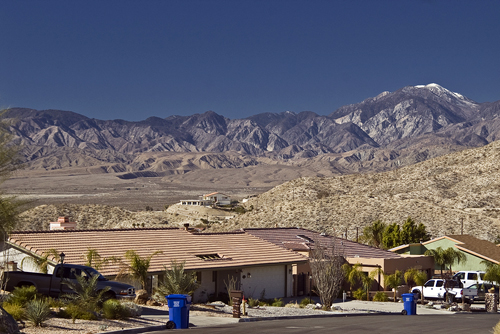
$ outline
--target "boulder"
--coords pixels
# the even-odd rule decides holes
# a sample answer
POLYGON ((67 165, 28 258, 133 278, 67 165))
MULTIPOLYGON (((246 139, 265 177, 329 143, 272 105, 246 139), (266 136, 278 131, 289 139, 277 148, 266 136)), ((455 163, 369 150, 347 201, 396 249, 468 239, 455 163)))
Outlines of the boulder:
POLYGON ((145 305, 149 299, 149 295, 147 291, 143 289, 139 290, 136 290, 136 294, 135 303, 141 305, 145 305))
POLYGON ((7 312, 1 307, 0 308, 0 333, 12 334, 21 332, 19 330, 19 329, 18 325, 15 319, 7 312))

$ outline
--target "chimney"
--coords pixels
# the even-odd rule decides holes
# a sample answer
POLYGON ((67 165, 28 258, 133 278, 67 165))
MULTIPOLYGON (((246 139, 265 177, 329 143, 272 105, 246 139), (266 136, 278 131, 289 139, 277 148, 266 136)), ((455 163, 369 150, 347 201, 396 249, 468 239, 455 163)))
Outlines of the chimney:
POLYGON ((189 231, 189 223, 185 223, 184 226, 185 230, 188 231, 189 231))
POLYGON ((71 222, 69 221, 69 217, 65 216, 63 217, 59 217, 57 221, 58 222, 50 222, 50 230, 75 230, 76 228, 76 222, 71 222))

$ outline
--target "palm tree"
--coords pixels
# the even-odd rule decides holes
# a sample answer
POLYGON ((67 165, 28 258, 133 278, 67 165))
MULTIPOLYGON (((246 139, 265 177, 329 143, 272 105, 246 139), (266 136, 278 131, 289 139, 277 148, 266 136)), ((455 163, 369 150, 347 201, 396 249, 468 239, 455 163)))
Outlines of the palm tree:
POLYGON ((452 273, 452 267, 455 263, 459 264, 462 262, 466 262, 467 258, 465 254, 459 250, 451 247, 450 247, 445 250, 444 251, 444 256, 446 260, 446 264, 449 266, 449 270, 450 276, 452 273))
POLYGON ((194 272, 188 273, 184 272, 185 261, 181 263, 177 263, 176 261, 172 261, 171 264, 170 269, 165 268, 165 272, 163 280, 157 290, 163 295, 178 294, 187 294, 191 295, 199 287, 199 283, 196 280, 196 275, 194 272))
POLYGON ((435 264, 439 266, 440 268, 441 273, 441 277, 443 277, 443 269, 446 264, 447 259, 446 259, 444 255, 444 250, 440 247, 435 248, 437 249, 430 249, 425 251, 424 255, 429 256, 433 256, 435 264))
POLYGON ((125 257, 129 263, 125 263, 121 261, 123 267, 121 272, 130 275, 134 279, 138 280, 141 285, 142 289, 146 289, 147 283, 148 272, 150 264, 152 257, 163 252, 159 251, 156 251, 143 259, 135 250, 129 250, 125 253, 125 257))
POLYGON ((350 263, 345 263, 341 266, 344 272, 344 276, 347 282, 349 283, 350 287, 351 294, 352 294, 352 290, 354 285, 360 280, 361 280, 363 275, 361 270, 362 266, 359 262, 353 265, 348 264, 350 263))
POLYGON ((496 285, 500 285, 500 266, 499 264, 495 264, 489 261, 484 260, 486 261, 482 261, 480 262, 486 266, 486 271, 484 277, 484 281, 489 281, 493 283, 496 283, 496 285))
MULTIPOLYGON (((407 284, 410 285, 410 282, 414 282, 417 286, 423 286, 427 280, 427 273, 423 271, 418 270, 415 268, 409 268, 404 274, 404 279, 407 284)), ((423 290, 422 288, 421 298, 421 302, 423 305, 424 299, 423 290)))
POLYGON ((67 298, 67 299, 89 311, 94 312, 99 310, 104 302, 108 298, 107 293, 111 287, 106 287, 98 291, 97 282, 98 284, 99 275, 94 275, 90 277, 76 275, 76 281, 63 279, 63 284, 67 285, 74 293, 70 294, 66 294, 61 297, 67 298))
POLYGON ((366 226, 363 230, 362 240, 369 245, 379 248, 380 248, 381 245, 384 232, 387 226, 385 223, 380 220, 376 220, 370 225, 366 226))
POLYGON ((31 263, 33 265, 42 273, 47 274, 48 272, 48 265, 55 261, 56 263, 60 261, 60 257, 59 252, 55 249, 49 249, 48 251, 44 251, 40 257, 35 257, 29 256, 22 259, 20 264, 21 270, 23 270, 23 266, 25 262, 31 263), (48 259, 52 258, 53 260, 48 259))
POLYGON ((115 262, 119 261, 119 258, 115 257, 104 258, 100 255, 96 249, 90 249, 90 247, 84 255, 83 254, 83 259, 86 261, 84 265, 89 267, 93 267, 94 269, 99 270, 103 268, 110 262, 115 262))
POLYGON ((450 247, 446 249, 442 249, 440 246, 435 249, 428 250, 423 254, 429 256, 433 256, 435 264, 440 266, 441 273, 441 277, 443 277, 443 270, 448 266, 449 273, 452 274, 452 267, 455 263, 459 264, 466 261, 467 259, 465 254, 459 250, 450 247))
POLYGON ((400 284, 402 279, 402 275, 401 271, 397 270, 392 274, 386 275, 384 273, 384 282, 386 286, 392 288, 394 293, 394 302, 396 302, 396 292, 397 288, 400 284))

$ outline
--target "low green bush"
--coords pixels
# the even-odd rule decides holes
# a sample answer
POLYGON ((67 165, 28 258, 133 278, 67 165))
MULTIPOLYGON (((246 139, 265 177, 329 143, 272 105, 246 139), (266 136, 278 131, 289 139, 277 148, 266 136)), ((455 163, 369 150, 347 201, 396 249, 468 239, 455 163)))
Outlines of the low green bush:
POLYGON ((122 306, 127 309, 130 317, 140 317, 142 313, 142 308, 140 305, 134 304, 136 303, 129 301, 125 301, 127 302, 122 302, 122 306))
POLYGON ((51 317, 51 312, 49 304, 46 300, 40 299, 35 299, 28 302, 25 309, 25 315, 26 319, 32 323, 36 327, 40 326, 51 317))
POLYGON ((301 300, 300 305, 302 307, 304 307, 308 305, 309 304, 314 304, 314 301, 312 299, 308 298, 305 298, 301 300))
POLYGON ((366 291, 364 289, 360 288, 353 292, 353 297, 358 300, 366 300, 366 291))
POLYGON ((285 304, 284 303, 281 298, 277 299, 279 298, 274 298, 273 303, 272 301, 271 306, 278 307, 284 307, 285 304))
POLYGON ((25 312, 24 308, 20 305, 18 304, 14 304, 7 302, 6 301, 3 305, 4 310, 12 316, 16 321, 21 321, 19 320, 25 319, 25 312))
POLYGON ((259 301, 258 299, 250 298, 249 297, 248 302, 249 307, 254 307, 259 306, 259 301))
POLYGON ((127 308, 124 306, 118 301, 114 299, 110 299, 106 301, 105 301, 102 308, 102 314, 104 318, 109 319, 124 319, 129 318, 130 314, 127 308))
POLYGON ((380 291, 376 293, 373 298, 373 301, 386 302, 389 300, 387 295, 383 292, 380 291))
POLYGON ((17 304, 23 307, 25 307, 26 306, 28 302, 33 300, 37 297, 38 293, 36 287, 34 286, 25 286, 21 287, 15 287, 14 289, 8 297, 7 302, 13 304, 17 304))
POLYGON ((76 319, 89 320, 97 320, 97 315, 94 313, 87 310, 81 306, 77 304, 68 304, 65 308, 60 310, 57 314, 58 317, 65 318, 71 318, 74 323, 76 319))

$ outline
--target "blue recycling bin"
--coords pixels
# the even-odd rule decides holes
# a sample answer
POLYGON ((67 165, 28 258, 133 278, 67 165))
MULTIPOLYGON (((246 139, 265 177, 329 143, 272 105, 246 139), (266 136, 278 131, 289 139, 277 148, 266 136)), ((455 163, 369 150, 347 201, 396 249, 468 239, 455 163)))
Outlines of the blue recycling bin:
POLYGON ((404 305, 404 309, 402 313, 408 315, 416 315, 416 302, 415 295, 412 293, 406 293, 402 295, 404 305))
POLYGON ((166 296, 169 309, 169 320, 175 324, 175 329, 185 329, 189 328, 189 312, 191 301, 191 296, 182 294, 173 294, 166 296))

